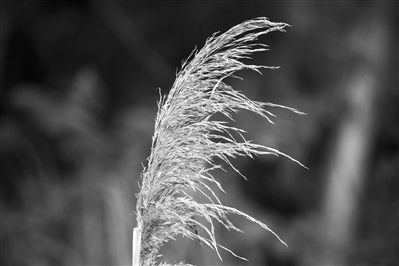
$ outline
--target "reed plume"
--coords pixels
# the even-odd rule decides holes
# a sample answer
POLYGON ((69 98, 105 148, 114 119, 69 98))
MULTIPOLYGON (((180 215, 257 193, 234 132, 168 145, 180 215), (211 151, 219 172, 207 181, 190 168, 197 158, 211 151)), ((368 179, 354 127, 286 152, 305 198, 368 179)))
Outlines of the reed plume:
POLYGON ((208 39, 200 51, 195 50, 183 64, 168 95, 159 100, 151 151, 148 161, 148 165, 141 174, 141 186, 137 198, 137 226, 134 231, 133 264, 147 266, 156 264, 160 247, 167 241, 180 234, 191 239, 198 240, 215 250, 220 258, 219 247, 229 251, 235 256, 240 257, 216 242, 214 222, 219 222, 227 228, 239 231, 226 217, 230 214, 240 215, 274 234, 281 242, 285 244, 267 225, 237 209, 223 205, 213 190, 217 187, 223 191, 222 185, 212 176, 212 171, 224 167, 214 162, 216 158, 220 158, 238 172, 228 159, 240 156, 248 156, 269 154, 285 156, 300 164, 297 160, 275 149, 250 142, 244 138, 242 129, 230 126, 226 121, 218 121, 212 118, 213 114, 220 113, 232 120, 232 114, 240 110, 249 110, 265 118, 271 123, 273 114, 265 107, 279 107, 288 109, 299 114, 303 114, 295 109, 275 104, 253 101, 223 82, 228 77, 232 77, 236 71, 248 69, 260 72, 261 68, 276 68, 267 66, 248 65, 239 60, 248 58, 253 53, 267 50, 267 46, 255 42, 259 36, 274 31, 283 31, 288 24, 270 22, 267 18, 259 17, 242 23, 219 35, 215 33, 208 39), (203 194, 209 202, 198 202, 186 192, 188 188, 203 194), (191 229, 195 227, 202 228, 206 234, 202 236, 191 229), (199 222, 195 217, 203 217, 206 223, 199 222), (233 136, 240 136, 240 141, 236 140, 233 136))

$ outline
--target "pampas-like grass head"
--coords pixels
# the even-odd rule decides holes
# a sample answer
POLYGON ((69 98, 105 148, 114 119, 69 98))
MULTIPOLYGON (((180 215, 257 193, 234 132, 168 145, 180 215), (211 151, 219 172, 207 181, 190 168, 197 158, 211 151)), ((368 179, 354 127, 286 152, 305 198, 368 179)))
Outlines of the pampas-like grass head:
POLYGON ((216 186, 223 191, 220 184, 212 175, 212 170, 223 167, 215 163, 215 158, 220 158, 237 171, 230 162, 228 158, 268 154, 285 156, 296 162, 300 162, 277 150, 247 141, 242 135, 244 130, 230 126, 226 121, 212 121, 213 114, 220 113, 232 120, 232 113, 242 110, 248 110, 260 115, 272 123, 270 119, 273 114, 264 107, 281 107, 302 114, 295 109, 273 104, 253 101, 223 82, 225 78, 230 77, 236 72, 243 69, 250 69, 258 72, 262 68, 275 68, 271 67, 244 64, 241 59, 248 58, 254 52, 265 51, 267 46, 255 42, 259 36, 274 31, 283 31, 287 24, 270 22, 267 18, 262 17, 243 22, 220 35, 215 34, 208 38, 203 48, 192 53, 191 59, 184 62, 168 95, 163 97, 159 101, 151 152, 148 161, 148 166, 143 170, 141 178, 142 183, 137 198, 137 223, 134 250, 136 263, 143 266, 156 265, 159 247, 179 234, 189 238, 198 240, 214 249, 219 255, 218 248, 226 249, 236 256, 233 252, 218 244, 215 239, 214 222, 219 222, 227 228, 239 231, 226 217, 230 214, 240 215, 274 234, 281 242, 285 244, 267 225, 237 209, 222 205, 213 190, 216 186), (198 202, 186 192, 189 188, 202 193, 209 201, 205 203, 198 202), (206 235, 201 236, 192 230, 194 226, 202 228, 206 235), (196 216, 205 217, 206 224, 199 222, 196 216), (242 138, 238 141, 232 136, 237 134, 242 138))

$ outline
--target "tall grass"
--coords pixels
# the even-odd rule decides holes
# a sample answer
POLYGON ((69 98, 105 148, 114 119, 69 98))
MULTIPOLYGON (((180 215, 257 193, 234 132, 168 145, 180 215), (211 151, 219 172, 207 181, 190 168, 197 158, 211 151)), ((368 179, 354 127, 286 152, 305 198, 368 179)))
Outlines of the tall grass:
POLYGON ((183 64, 168 95, 159 100, 151 151, 148 161, 148 166, 142 171, 140 191, 137 196, 137 226, 134 231, 133 256, 133 265, 156 265, 159 248, 167 241, 180 234, 186 237, 198 240, 215 250, 220 257, 218 249, 222 248, 239 257, 228 249, 218 244, 216 240, 214 222, 219 222, 227 228, 239 231, 226 217, 230 214, 240 215, 274 234, 281 242, 285 244, 267 225, 237 209, 223 205, 213 190, 217 187, 223 191, 221 185, 212 175, 213 170, 223 168, 215 162, 215 158, 220 158, 238 172, 230 162, 229 158, 240 156, 267 155, 283 155, 298 163, 295 159, 275 149, 254 143, 245 139, 243 135, 244 130, 230 126, 226 121, 219 121, 212 119, 213 114, 220 113, 232 120, 232 114, 240 110, 251 111, 265 118, 271 123, 273 114, 264 107, 281 107, 299 114, 303 114, 295 109, 275 104, 253 101, 223 82, 225 78, 234 76, 235 72, 245 69, 253 70, 259 72, 261 68, 276 68, 272 67, 245 64, 239 60, 248 58, 253 53, 267 50, 267 45, 255 43, 259 36, 274 31, 283 31, 287 24, 270 22, 267 18, 262 17, 246 21, 219 35, 215 34, 208 38, 203 48, 199 51, 195 50, 183 64), (201 204, 187 193, 188 188, 201 192, 209 201, 201 204), (193 228, 202 228, 206 235, 199 235, 193 228), (206 223, 199 222, 196 216, 203 217, 206 223))

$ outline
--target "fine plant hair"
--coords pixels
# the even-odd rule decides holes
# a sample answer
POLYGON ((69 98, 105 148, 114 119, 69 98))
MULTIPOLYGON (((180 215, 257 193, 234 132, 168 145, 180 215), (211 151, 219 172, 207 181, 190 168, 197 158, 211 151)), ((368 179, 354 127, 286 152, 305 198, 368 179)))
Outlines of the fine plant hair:
POLYGON ((267 50, 267 45, 256 43, 259 36, 275 31, 283 31, 288 24, 270 22, 265 16, 246 21, 219 35, 215 33, 208 39, 201 50, 195 50, 183 64, 168 95, 161 98, 158 104, 158 110, 150 155, 148 159, 148 166, 142 171, 140 191, 137 195, 137 226, 135 230, 133 253, 134 260, 133 264, 146 266, 155 265, 157 261, 159 248, 166 242, 174 239, 179 234, 207 245, 217 252, 220 259, 219 248, 224 249, 241 258, 230 250, 218 244, 216 240, 214 222, 218 222, 227 228, 239 231, 226 217, 230 214, 239 215, 257 224, 272 233, 284 244, 283 240, 264 223, 232 207, 224 206, 220 201, 214 191, 216 187, 224 192, 220 183, 212 176, 212 171, 224 167, 214 162, 216 158, 221 159, 239 173, 229 160, 238 156, 271 155, 282 155, 300 164, 297 160, 275 149, 248 141, 243 137, 244 130, 231 126, 225 121, 212 120, 212 115, 219 113, 232 120, 232 114, 241 110, 251 111, 261 116, 271 123, 273 114, 265 107, 278 107, 287 109, 299 114, 304 114, 295 109, 275 104, 253 101, 223 82, 225 78, 232 77, 235 72, 245 69, 253 70, 259 72, 261 68, 274 69, 274 67, 243 64, 242 59, 248 59, 252 53, 267 50), (205 196, 208 202, 197 202, 188 192, 188 188, 197 191, 205 196), (205 235, 200 235, 192 228, 201 228, 205 235), (193 217, 203 217, 204 223, 193 217))

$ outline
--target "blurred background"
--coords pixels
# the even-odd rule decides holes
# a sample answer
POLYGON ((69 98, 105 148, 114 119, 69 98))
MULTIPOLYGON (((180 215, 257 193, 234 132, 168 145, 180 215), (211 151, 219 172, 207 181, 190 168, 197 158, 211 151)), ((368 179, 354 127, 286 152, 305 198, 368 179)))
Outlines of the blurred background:
POLYGON ((255 54, 251 63, 282 67, 277 70, 263 70, 263 75, 246 71, 238 73, 244 80, 232 79, 226 82, 252 99, 290 106, 305 112, 307 116, 299 116, 286 110, 270 109, 276 114, 275 125, 247 112, 237 113, 234 124, 247 130, 246 138, 289 154, 307 166, 308 170, 285 158, 268 156, 234 160, 236 167, 247 177, 248 182, 231 170, 216 173, 227 194, 219 193, 223 203, 243 211, 269 225, 290 247, 285 247, 270 233, 239 217, 230 218, 244 233, 229 232, 220 227, 216 228, 218 242, 250 261, 242 261, 223 251, 221 262, 213 251, 201 247, 195 242, 180 238, 164 246, 160 260, 171 262, 182 261, 203 265, 399 265, 399 168, 398 3, 394 1, 172 1, 127 1, 119 2, 97 1, 1 1, 1 265, 129 265, 131 261, 131 240, 135 219, 134 212, 140 174, 149 154, 159 95, 168 93, 182 62, 197 45, 199 49, 213 32, 223 32, 245 20, 261 16, 293 25, 284 33, 274 32, 260 38, 261 42, 270 45, 271 51, 255 54))

